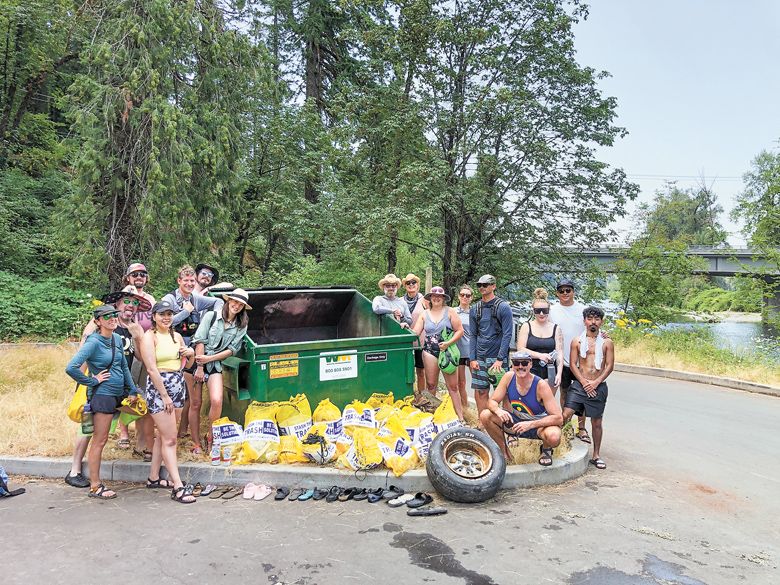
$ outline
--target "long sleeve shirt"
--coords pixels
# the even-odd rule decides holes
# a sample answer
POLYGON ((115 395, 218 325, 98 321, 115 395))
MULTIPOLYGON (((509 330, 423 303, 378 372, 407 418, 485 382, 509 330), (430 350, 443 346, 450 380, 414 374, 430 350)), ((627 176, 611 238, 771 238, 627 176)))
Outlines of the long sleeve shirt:
POLYGON ((372 308, 374 313, 378 315, 391 314, 397 309, 400 310, 402 315, 401 322, 405 323, 411 327, 412 323, 412 318, 409 312, 408 305, 403 299, 396 297, 390 299, 385 296, 375 296, 372 302, 372 308))
POLYGON ((112 334, 115 347, 112 360, 111 338, 107 338, 96 332, 90 335, 68 364, 66 368, 66 373, 77 382, 86 386, 91 390, 91 395, 125 396, 125 388, 129 388, 132 395, 138 394, 138 390, 133 380, 122 350, 124 345, 121 338, 117 333, 112 334), (98 382, 94 375, 106 369, 109 369, 110 377, 102 383, 98 382), (79 369, 86 362, 92 376, 87 376, 79 369))
POLYGON ((505 364, 508 360, 508 353, 512 335, 512 329, 514 325, 512 312, 508 302, 503 302, 498 308, 496 319, 493 318, 493 306, 499 299, 495 297, 490 301, 483 304, 481 320, 477 322, 477 302, 471 307, 469 316, 470 340, 469 356, 470 360, 485 359, 501 359, 505 364))
POLYGON ((166 300, 172 305, 174 312, 174 316, 172 322, 173 327, 182 334, 185 344, 189 345, 192 336, 195 332, 202 316, 207 310, 213 310, 220 312, 224 304, 223 300, 216 297, 203 296, 193 292, 188 299, 181 294, 181 290, 178 288, 173 291, 165 295, 162 300, 166 300), (189 331, 182 331, 178 326, 182 323, 189 320, 191 326, 189 331), (191 302, 194 308, 192 312, 186 310, 183 306, 187 301, 191 302))

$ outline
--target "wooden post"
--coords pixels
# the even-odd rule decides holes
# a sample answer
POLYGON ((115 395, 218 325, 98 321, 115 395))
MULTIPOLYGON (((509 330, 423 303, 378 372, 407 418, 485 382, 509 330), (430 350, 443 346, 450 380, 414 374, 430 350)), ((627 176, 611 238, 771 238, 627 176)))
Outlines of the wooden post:
POLYGON ((424 294, 428 293, 432 287, 432 267, 430 266, 426 268, 425 283, 425 290, 424 294))

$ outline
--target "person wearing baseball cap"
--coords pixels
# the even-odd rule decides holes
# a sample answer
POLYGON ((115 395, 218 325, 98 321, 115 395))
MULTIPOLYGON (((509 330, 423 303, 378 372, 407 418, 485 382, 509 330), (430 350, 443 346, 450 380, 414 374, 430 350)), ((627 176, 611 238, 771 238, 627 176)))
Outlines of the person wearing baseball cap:
POLYGON ((469 314, 470 340, 469 356, 472 373, 472 385, 478 412, 487 408, 490 388, 504 370, 504 366, 508 361, 508 354, 514 323, 511 309, 507 301, 495 295, 496 281, 494 275, 484 274, 476 283, 482 299, 471 306, 469 314))
POLYGON ((122 290, 137 295, 145 300, 148 305, 144 304, 136 313, 136 321, 144 331, 148 331, 152 327, 151 316, 151 308, 156 301, 154 297, 143 289, 149 285, 149 278, 146 266, 141 263, 137 262, 129 265, 126 271, 123 281, 125 285, 122 290))
POLYGON ((560 444, 563 419, 561 408, 546 380, 542 380, 531 372, 532 356, 526 352, 513 352, 511 356, 511 370, 503 375, 488 401, 488 407, 480 412, 480 420, 485 429, 501 449, 505 457, 509 460, 510 454, 506 440, 506 435, 522 438, 541 441, 539 463, 543 466, 551 466, 553 461, 553 450, 560 444), (508 401, 510 409, 505 408, 508 401))

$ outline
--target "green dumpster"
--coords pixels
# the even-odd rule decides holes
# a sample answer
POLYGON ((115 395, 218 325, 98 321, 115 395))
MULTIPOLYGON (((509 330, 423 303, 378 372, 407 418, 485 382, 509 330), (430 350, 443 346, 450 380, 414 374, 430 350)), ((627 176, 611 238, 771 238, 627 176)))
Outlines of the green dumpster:
POLYGON ((417 336, 404 329, 391 317, 374 315, 369 300, 353 288, 343 287, 317 288, 264 288, 248 290, 250 305, 248 331, 239 354, 224 361, 224 414, 241 422, 248 400, 267 401, 286 400, 292 395, 305 392, 313 408, 325 397, 341 408, 354 399, 366 400, 373 392, 392 392, 398 398, 413 393, 414 373, 413 350, 418 344, 417 336))

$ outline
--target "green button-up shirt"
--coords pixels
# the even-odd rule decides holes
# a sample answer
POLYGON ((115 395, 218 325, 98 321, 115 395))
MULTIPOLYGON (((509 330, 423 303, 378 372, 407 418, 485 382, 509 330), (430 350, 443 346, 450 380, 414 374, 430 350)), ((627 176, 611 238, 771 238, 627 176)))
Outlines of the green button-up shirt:
MULTIPOLYGON (((190 344, 194 346, 198 343, 205 344, 205 355, 214 355, 228 349, 232 350, 232 355, 236 355, 241 347, 242 340, 247 331, 247 327, 239 328, 231 324, 226 324, 223 318, 222 311, 210 311, 204 315, 190 344)), ((211 362, 206 369, 211 372, 222 372, 221 362, 211 362)))

